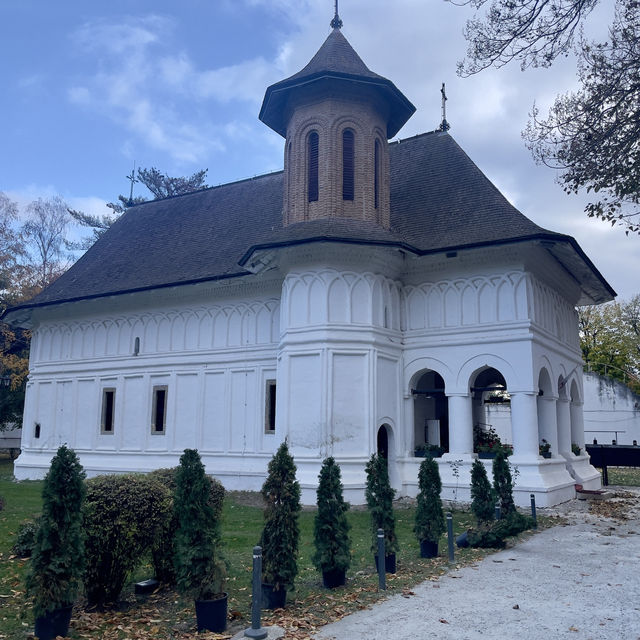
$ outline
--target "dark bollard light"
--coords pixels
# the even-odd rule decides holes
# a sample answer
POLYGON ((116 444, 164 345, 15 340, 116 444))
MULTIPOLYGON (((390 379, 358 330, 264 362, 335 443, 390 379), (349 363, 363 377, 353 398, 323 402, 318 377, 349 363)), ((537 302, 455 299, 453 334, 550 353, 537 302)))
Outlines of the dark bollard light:
POLYGON ((453 529, 452 514, 449 512, 447 512, 446 517, 447 522, 448 542, 448 550, 449 562, 454 563, 454 546, 453 529))
POLYGON ((501 507, 500 503, 497 503, 495 506, 495 518, 496 520, 500 520, 501 518, 501 507))
POLYGON ((386 590, 385 562, 386 563, 385 553, 384 530, 378 527, 377 533, 378 555, 378 562, 377 564, 380 590, 386 590))
POLYGON ((534 529, 537 529, 537 518, 536 511, 535 494, 531 493, 533 494, 530 494, 531 506, 531 515, 533 519, 534 523, 534 529))
POLYGON ((250 629, 245 630, 244 636, 257 640, 262 640, 268 636, 268 630, 261 627, 261 606, 262 602, 261 583, 262 555, 262 551, 260 545, 253 548, 253 569, 252 592, 252 625, 250 629))

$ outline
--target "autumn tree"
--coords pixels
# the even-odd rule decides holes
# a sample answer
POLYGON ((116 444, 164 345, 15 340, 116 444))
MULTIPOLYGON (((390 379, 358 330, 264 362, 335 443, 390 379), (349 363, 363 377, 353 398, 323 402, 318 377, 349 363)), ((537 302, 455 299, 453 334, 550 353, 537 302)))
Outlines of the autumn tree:
POLYGON ((491 66, 500 67, 514 60, 520 62, 521 68, 550 66, 558 56, 566 56, 573 51, 576 57, 579 90, 558 96, 545 119, 534 105, 530 121, 523 135, 535 161, 560 171, 557 179, 567 193, 576 193, 583 190, 596 196, 585 208, 586 214, 624 227, 626 233, 640 231, 640 2, 636 0, 615 0, 615 13, 606 42, 593 42, 582 36, 581 27, 600 0, 449 0, 453 4, 474 6, 477 14, 467 22, 465 36, 469 44, 465 61, 459 64, 460 76, 474 74, 491 66))
MULTIPOLYGON (((132 183, 139 183, 145 186, 155 199, 160 199, 190 193, 207 187, 205 182, 208 169, 198 171, 190 176, 172 177, 153 167, 149 169, 143 168, 127 177, 132 183)), ((91 235, 74 244, 72 248, 81 249, 88 249, 125 211, 127 207, 148 201, 147 197, 133 195, 133 188, 129 196, 119 195, 116 201, 105 204, 113 213, 98 215, 88 214, 77 210, 69 209, 69 213, 78 225, 91 229, 91 235)))
POLYGON ((636 391, 640 391, 640 295, 636 295, 628 301, 613 302, 603 305, 578 308, 580 340, 583 359, 590 369, 622 381, 636 391))

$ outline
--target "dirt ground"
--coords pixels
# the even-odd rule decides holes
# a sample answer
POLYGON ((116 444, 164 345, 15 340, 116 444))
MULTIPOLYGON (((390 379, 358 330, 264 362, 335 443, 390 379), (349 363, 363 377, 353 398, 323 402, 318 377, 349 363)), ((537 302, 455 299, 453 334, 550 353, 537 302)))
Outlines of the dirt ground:
POLYGON ((437 638, 441 640, 478 640, 516 638, 520 640, 553 640, 564 637, 579 640, 640 640, 640 488, 607 487, 612 497, 602 501, 572 501, 540 512, 545 514, 563 516, 565 524, 540 532, 513 547, 489 556, 476 565, 451 571, 437 580, 428 581, 416 587, 409 595, 393 597, 369 610, 362 611, 322 628, 314 637, 318 640, 344 640, 356 638, 406 640, 437 638))

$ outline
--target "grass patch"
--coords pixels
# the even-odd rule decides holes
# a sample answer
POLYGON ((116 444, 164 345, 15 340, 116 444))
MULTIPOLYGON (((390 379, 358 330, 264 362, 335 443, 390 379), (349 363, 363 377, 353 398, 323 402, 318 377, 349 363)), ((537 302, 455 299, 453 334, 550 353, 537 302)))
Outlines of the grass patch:
MULTIPOLYGON (((263 523, 262 509, 254 504, 247 504, 246 495, 231 493, 225 501, 222 527, 225 555, 229 563, 228 583, 230 619, 228 632, 223 635, 195 633, 195 614, 192 602, 170 589, 162 589, 147 598, 133 594, 133 582, 151 577, 152 569, 149 562, 142 563, 124 592, 118 609, 105 612, 86 611, 79 605, 74 612, 70 637, 108 640, 141 639, 157 640, 228 637, 250 625, 252 550, 258 541, 263 523)), ((286 628, 288 638, 307 638, 318 627, 394 594, 409 595, 412 587, 423 580, 435 580, 451 568, 447 560, 446 536, 440 542, 440 558, 421 560, 417 541, 412 532, 415 509, 404 505, 395 510, 400 550, 397 556, 398 573, 387 576, 387 591, 379 594, 370 543, 370 519, 366 510, 357 507, 349 511, 353 557, 346 587, 331 591, 322 588, 321 576, 312 565, 314 510, 306 510, 301 513, 299 571, 295 591, 289 595, 286 609, 275 612, 263 611, 263 625, 278 624, 286 628)), ((10 556, 18 525, 25 519, 32 517, 40 511, 42 482, 13 482, 11 460, 0 460, 0 493, 5 499, 5 508, 0 514, 0 639, 26 640, 33 628, 31 611, 24 601, 23 577, 26 561, 10 556)), ((473 563, 489 553, 483 550, 456 549, 456 567, 473 563)), ((456 534, 471 526, 472 518, 468 512, 454 511, 454 529, 456 534)), ((554 524, 551 519, 539 519, 540 527, 554 524)))
POLYGON ((626 467, 608 467, 607 466, 609 485, 622 486, 633 486, 635 487, 640 486, 640 468, 626 467))

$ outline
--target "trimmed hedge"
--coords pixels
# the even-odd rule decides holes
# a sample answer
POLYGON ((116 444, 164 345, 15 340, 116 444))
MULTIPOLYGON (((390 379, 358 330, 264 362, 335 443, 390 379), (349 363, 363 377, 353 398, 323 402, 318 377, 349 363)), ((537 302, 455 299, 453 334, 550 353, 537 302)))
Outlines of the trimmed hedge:
POLYGON ((157 478, 136 474, 98 476, 87 481, 87 497, 84 518, 84 525, 87 536, 86 542, 87 568, 85 578, 85 591, 89 605, 102 606, 108 603, 116 602, 129 575, 137 566, 148 549, 153 547, 167 522, 171 520, 172 508, 171 492, 157 478))
MULTIPOLYGON (((172 508, 171 517, 162 525, 152 550, 152 560, 156 579, 166 584, 175 584, 176 580, 175 561, 175 536, 178 526, 177 518, 173 510, 173 498, 176 488, 176 474, 179 467, 156 469, 147 476, 157 481, 169 490, 172 500, 172 508)), ((214 519, 221 520, 225 493, 224 485, 216 479, 207 475, 207 480, 209 484, 209 497, 207 503, 213 511, 214 519)))

